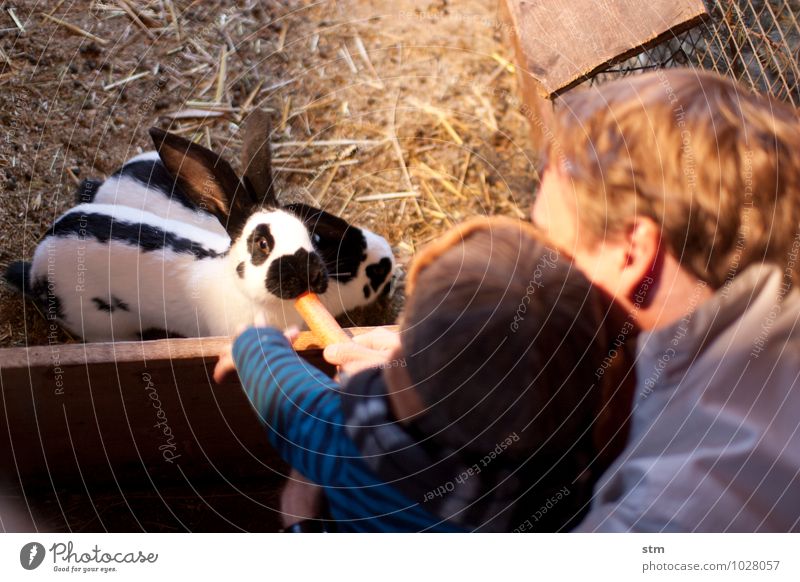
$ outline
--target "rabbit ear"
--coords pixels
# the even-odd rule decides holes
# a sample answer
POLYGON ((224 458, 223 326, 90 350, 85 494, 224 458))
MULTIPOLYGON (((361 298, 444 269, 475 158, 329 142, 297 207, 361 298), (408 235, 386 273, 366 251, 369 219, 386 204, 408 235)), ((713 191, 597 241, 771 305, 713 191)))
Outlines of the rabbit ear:
POLYGON ((244 174, 244 179, 255 198, 254 202, 267 206, 278 207, 278 202, 274 190, 271 167, 270 135, 271 131, 271 124, 269 115, 264 110, 256 109, 247 118, 244 123, 244 141, 242 153, 242 166, 244 174))
POLYGON ((328 241, 333 242, 339 241, 346 237, 351 230, 360 231, 343 219, 317 208, 301 203, 292 203, 282 207, 293 214, 300 219, 312 234, 316 234, 328 241))
POLYGON ((151 128, 150 134, 163 164, 172 175, 190 200, 203 210, 216 216, 231 237, 235 238, 254 209, 253 201, 230 165, 216 153, 183 138, 156 128, 151 128))

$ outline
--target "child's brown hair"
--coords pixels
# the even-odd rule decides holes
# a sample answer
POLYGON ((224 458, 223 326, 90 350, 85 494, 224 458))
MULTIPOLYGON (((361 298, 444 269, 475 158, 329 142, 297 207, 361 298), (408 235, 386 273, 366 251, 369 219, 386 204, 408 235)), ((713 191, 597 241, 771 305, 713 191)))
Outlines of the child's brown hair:
MULTIPOLYGON (((557 164, 572 182, 578 199, 579 225, 596 241, 624 232, 636 215, 649 217, 662 229, 665 244, 686 270, 717 289, 750 264, 766 261, 785 266, 800 225, 800 123, 795 108, 749 91, 733 81, 717 74, 690 69, 671 69, 626 78, 568 94, 559 100, 552 138, 546 146, 546 163, 557 164)), ((800 263, 793 260, 785 274, 795 280, 800 263)))
MULTIPOLYGON (((598 446, 596 429, 608 412, 612 392, 601 367, 610 345, 606 322, 611 306, 562 252, 547 242, 531 225, 511 219, 475 219, 450 232, 420 253, 408 272, 408 300, 401 325, 401 342, 409 379, 426 407, 421 425, 435 443, 480 460, 510 437, 514 444, 504 448, 497 468, 527 461, 532 475, 529 485, 537 489, 536 499, 567 486, 575 493, 571 501, 586 503, 594 480, 605 467, 603 446, 612 440, 598 446)), ((615 411, 618 430, 627 415, 628 395, 618 399, 624 406, 615 411)))

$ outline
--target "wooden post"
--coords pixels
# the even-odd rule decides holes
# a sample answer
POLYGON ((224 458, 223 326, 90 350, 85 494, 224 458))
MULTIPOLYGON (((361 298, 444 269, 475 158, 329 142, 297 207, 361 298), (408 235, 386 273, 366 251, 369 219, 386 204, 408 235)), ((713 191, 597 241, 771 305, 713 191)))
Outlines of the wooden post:
POLYGON ((514 51, 518 83, 523 105, 520 112, 528 119, 530 135, 535 151, 539 152, 544 147, 548 128, 552 122, 553 110, 553 104, 546 96, 546 92, 542 87, 540 83, 531 73, 521 36, 518 32, 521 28, 521 13, 513 0, 499 0, 499 14, 507 40, 511 43, 514 51))

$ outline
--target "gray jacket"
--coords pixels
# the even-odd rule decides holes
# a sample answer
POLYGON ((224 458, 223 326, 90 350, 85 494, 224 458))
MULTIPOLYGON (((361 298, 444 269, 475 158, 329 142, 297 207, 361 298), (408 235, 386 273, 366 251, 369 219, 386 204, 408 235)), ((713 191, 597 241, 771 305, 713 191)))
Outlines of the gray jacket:
POLYGON ((789 288, 779 267, 753 265, 683 320, 668 327, 641 334, 637 346, 637 380, 629 445, 598 482, 592 509, 576 531, 627 531, 784 532, 800 530, 800 327, 800 291, 789 288))

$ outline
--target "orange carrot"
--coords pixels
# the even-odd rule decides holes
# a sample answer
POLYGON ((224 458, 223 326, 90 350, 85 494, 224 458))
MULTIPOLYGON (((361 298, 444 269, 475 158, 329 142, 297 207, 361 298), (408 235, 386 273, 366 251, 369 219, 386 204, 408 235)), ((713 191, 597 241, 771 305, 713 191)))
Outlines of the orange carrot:
POLYGON ((331 314, 321 302, 316 294, 308 292, 302 295, 295 300, 295 306, 298 312, 323 345, 326 346, 334 343, 349 342, 350 337, 339 325, 331 314))

